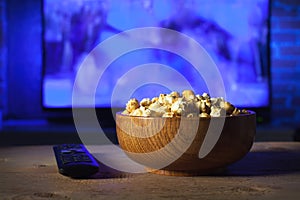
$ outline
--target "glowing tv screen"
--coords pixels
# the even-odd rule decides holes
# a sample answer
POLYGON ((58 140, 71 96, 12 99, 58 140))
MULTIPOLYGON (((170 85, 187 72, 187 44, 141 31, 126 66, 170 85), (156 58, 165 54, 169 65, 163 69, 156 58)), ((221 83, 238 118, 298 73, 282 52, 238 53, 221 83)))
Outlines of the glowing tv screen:
POLYGON ((169 48, 189 52, 191 48, 190 44, 177 42, 177 38, 171 38, 163 34, 146 34, 133 38, 126 38, 126 35, 122 35, 120 44, 114 43, 109 51, 98 51, 97 47, 109 38, 135 28, 152 27, 159 27, 174 30, 191 38, 202 46, 214 62, 222 78, 226 94, 226 99, 237 106, 245 108, 256 108, 269 106, 270 89, 269 80, 269 0, 173 0, 65 0, 43 0, 44 52, 44 69, 42 89, 43 99, 43 106, 47 108, 70 108, 72 104, 72 95, 75 90, 78 95, 77 107, 88 107, 93 106, 87 99, 94 97, 96 107, 124 107, 131 96, 138 99, 157 96, 161 93, 167 93, 184 89, 183 79, 187 80, 196 93, 209 92, 205 81, 189 61, 175 53, 161 49, 147 48, 132 51, 114 58, 115 55, 111 52, 137 40, 143 41, 147 40, 159 43, 166 42, 169 48), (102 59, 114 60, 104 69, 99 79, 97 71, 103 67, 102 59), (144 80, 144 84, 133 85, 132 81, 137 79, 144 80), (95 50, 98 56, 95 60, 89 56, 95 50), (89 67, 80 70, 83 63, 89 63, 89 67), (114 93, 117 86, 122 88, 122 92, 114 93), (147 81, 150 77, 156 77, 155 81, 147 81), (176 78, 175 74, 180 74, 183 78, 176 78), (97 86, 94 90, 95 79, 97 86))

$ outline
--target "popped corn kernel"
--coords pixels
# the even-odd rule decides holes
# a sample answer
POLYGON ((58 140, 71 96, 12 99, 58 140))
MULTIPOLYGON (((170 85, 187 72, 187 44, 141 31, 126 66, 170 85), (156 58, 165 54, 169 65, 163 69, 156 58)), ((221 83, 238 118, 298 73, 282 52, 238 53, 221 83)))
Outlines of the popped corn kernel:
POLYGON ((174 100, 172 96, 170 95, 166 95, 164 99, 165 103, 165 104, 170 105, 172 104, 174 100))
POLYGON ((234 112, 235 108, 232 104, 228 102, 224 102, 224 107, 226 111, 226 114, 230 115, 234 112))
POLYGON ((122 113, 122 114, 127 115, 131 114, 127 111, 129 110, 124 110, 122 113))
POLYGON ((152 104, 147 108, 151 111, 153 117, 154 116, 162 116, 164 113, 169 111, 167 106, 162 105, 158 102, 156 102, 152 104))
POLYGON ((129 114, 132 116, 143 116, 143 111, 141 109, 138 108, 129 114))
POLYGON ((206 113, 200 113, 199 116, 202 117, 210 117, 210 115, 206 113))
POLYGON ((202 96, 198 94, 196 95, 195 95, 197 99, 197 101, 199 101, 204 100, 204 96, 203 98, 202 96))
POLYGON ((184 90, 182 93, 183 98, 188 101, 194 100, 196 97, 193 91, 191 90, 184 90))
POLYGON ((218 117, 222 115, 224 113, 224 109, 220 107, 214 106, 212 106, 211 109, 210 116, 214 117, 218 117))
POLYGON ((176 113, 178 110, 179 108, 180 110, 183 106, 182 103, 182 99, 178 99, 178 100, 174 102, 171 106, 171 111, 176 113))
POLYGON ((218 98, 212 98, 210 99, 211 103, 211 106, 213 106, 220 107, 218 108, 224 107, 224 99, 220 97, 218 98))
POLYGON ((160 94, 158 98, 158 102, 161 104, 165 104, 165 98, 166 94, 160 94))
POLYGON ((245 109, 242 109, 241 113, 245 114, 249 114, 249 111, 245 109))
POLYGON ((146 109, 143 111, 143 115, 141 115, 147 117, 152 116, 152 111, 150 109, 146 109))
POLYGON ((175 99, 179 98, 180 96, 179 92, 175 91, 174 91, 170 93, 170 97, 171 96, 175 99))
POLYGON ((169 118, 167 117, 171 118, 175 115, 174 114, 173 112, 167 112, 163 114, 162 117, 166 117, 169 118))
POLYGON ((130 113, 137 109, 138 107, 139 109, 139 103, 137 99, 133 98, 131 99, 130 99, 126 105, 126 110, 130 113))
POLYGON ((148 109, 153 110, 155 110, 159 108, 160 106, 161 108, 161 104, 157 101, 151 104, 150 105, 148 108, 148 109))
POLYGON ((205 99, 210 99, 210 95, 207 93, 203 93, 202 95, 204 98, 205 99))
POLYGON ((207 107, 208 106, 210 109, 211 105, 211 100, 209 99, 205 99, 204 101, 207 107))
POLYGON ((199 100, 200 101, 196 101, 195 104, 196 108, 199 110, 201 110, 201 101, 199 100))
POLYGON ((151 98, 145 98, 141 100, 140 105, 141 106, 146 107, 150 106, 151 102, 152 103, 150 99, 151 98))
POLYGON ((239 115, 241 112, 238 108, 235 108, 231 115, 239 115))
POLYGON ((199 109, 197 107, 194 102, 193 102, 187 101, 189 102, 184 102, 183 105, 183 111, 184 115, 188 115, 190 113, 198 113, 196 112, 200 113, 199 109))
POLYGON ((205 102, 206 101, 201 101, 200 108, 200 109, 202 113, 205 113, 209 114, 211 110, 210 107, 207 106, 205 102))
POLYGON ((151 103, 154 103, 158 101, 160 99, 158 97, 154 97, 151 99, 151 103))

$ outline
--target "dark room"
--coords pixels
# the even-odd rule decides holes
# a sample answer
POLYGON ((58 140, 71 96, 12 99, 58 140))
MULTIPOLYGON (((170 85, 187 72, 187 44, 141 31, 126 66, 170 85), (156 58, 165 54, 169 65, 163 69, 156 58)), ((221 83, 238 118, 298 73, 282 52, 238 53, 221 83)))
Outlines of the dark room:
POLYGON ((0 199, 186 199, 300 199, 300 1, 291 0, 66 0, 0 0, 0 199))

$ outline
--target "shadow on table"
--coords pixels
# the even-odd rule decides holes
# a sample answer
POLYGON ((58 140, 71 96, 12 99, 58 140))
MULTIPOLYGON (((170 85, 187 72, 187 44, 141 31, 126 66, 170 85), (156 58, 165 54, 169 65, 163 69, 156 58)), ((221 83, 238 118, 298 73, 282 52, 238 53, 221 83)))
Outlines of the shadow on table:
MULTIPOLYGON (((229 166, 228 166, 226 170, 220 173, 215 174, 211 174, 208 176, 260 176, 271 175, 288 174, 298 172, 300 172, 300 152, 294 151, 276 151, 272 152, 249 152, 244 158, 237 162, 229 166)), ((138 175, 136 174, 132 174, 123 172, 116 170, 104 165, 104 164, 100 163, 100 168, 99 172, 90 178, 96 179, 115 178, 123 178, 138 175)))
POLYGON ((270 175, 287 174, 291 173, 300 172, 300 152, 294 151, 276 151, 272 152, 249 152, 244 158, 237 162, 229 166, 223 175, 230 176, 257 176, 270 175))
MULTIPOLYGON (((274 175, 295 173, 300 172, 300 151, 292 150, 291 151, 284 149, 273 149, 273 151, 252 151, 247 154, 244 158, 233 164, 232 164, 220 172, 212 174, 206 176, 259 176, 274 175)), ((99 163, 100 167, 99 172, 91 177, 93 179, 123 178, 126 178, 138 175, 140 174, 128 173, 124 172, 111 168, 100 162, 99 163)))
POLYGON ((99 172, 95 174, 91 177, 89 178, 94 179, 105 179, 122 178, 126 178, 134 176, 138 175, 137 174, 129 173, 120 171, 107 166, 104 164, 100 162, 98 162, 100 166, 99 168, 99 172))

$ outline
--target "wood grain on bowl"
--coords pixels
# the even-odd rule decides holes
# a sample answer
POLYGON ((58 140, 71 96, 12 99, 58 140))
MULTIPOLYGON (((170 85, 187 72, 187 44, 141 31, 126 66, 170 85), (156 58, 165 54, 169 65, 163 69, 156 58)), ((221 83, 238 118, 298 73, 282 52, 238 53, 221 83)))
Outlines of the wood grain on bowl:
POLYGON ((139 163, 145 165, 151 172, 170 175, 196 175, 207 174, 219 171, 230 164, 239 160, 248 153, 253 143, 256 131, 256 117, 254 112, 251 111, 247 114, 232 116, 221 117, 201 118, 196 118, 174 117, 170 118, 154 117, 135 117, 116 113, 117 134, 118 140, 121 147, 130 158, 139 163), (199 157, 199 150, 206 136, 210 123, 219 121, 224 122, 221 134, 216 144, 207 156, 201 159, 199 157), (167 160, 172 160, 168 165, 158 168, 159 164, 167 160))

